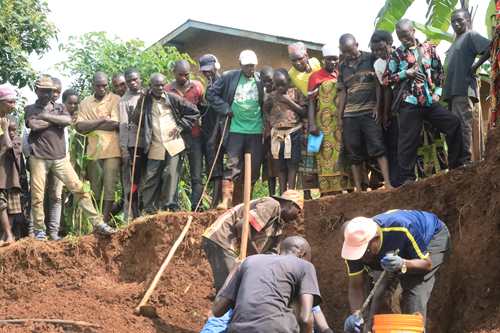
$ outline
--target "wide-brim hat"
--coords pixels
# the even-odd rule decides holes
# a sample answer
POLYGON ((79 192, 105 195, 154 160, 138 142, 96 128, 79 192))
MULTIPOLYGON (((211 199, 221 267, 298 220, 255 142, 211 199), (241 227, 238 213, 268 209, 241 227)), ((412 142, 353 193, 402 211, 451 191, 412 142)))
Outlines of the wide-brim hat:
POLYGON ((41 89, 49 89, 54 90, 55 88, 52 78, 49 76, 45 75, 38 78, 35 83, 35 87, 41 89))
POLYGON ((273 196, 274 198, 289 201, 295 204, 299 209, 303 210, 304 204, 304 200, 303 196, 301 192, 296 190, 287 190, 280 196, 273 196))

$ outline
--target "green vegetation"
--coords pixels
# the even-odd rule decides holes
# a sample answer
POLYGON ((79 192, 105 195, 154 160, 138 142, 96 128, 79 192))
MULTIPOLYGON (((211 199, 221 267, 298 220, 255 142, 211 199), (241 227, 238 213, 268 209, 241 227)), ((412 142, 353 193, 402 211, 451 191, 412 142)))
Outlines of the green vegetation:
POLYGON ((98 71, 102 71, 110 75, 123 72, 126 69, 132 67, 138 69, 142 76, 144 82, 146 82, 150 75, 155 72, 160 72, 167 76, 168 81, 173 79, 170 69, 172 64, 177 60, 185 59, 193 63, 194 62, 188 54, 179 52, 175 47, 164 47, 160 45, 154 45, 146 49, 143 41, 136 39, 125 41, 116 37, 110 37, 104 32, 90 32, 79 36, 73 36, 69 38, 68 42, 59 46, 60 50, 66 53, 68 57, 67 60, 58 64, 59 69, 68 76, 74 78, 72 86, 84 96, 91 94, 91 83, 94 73, 98 71))
POLYGON ((49 11, 46 1, 36 0, 0 0, 0 82, 9 82, 20 87, 33 84, 36 76, 36 73, 30 64, 28 58, 30 54, 34 53, 41 55, 50 49, 49 43, 56 35, 57 31, 54 25, 47 18, 49 11))

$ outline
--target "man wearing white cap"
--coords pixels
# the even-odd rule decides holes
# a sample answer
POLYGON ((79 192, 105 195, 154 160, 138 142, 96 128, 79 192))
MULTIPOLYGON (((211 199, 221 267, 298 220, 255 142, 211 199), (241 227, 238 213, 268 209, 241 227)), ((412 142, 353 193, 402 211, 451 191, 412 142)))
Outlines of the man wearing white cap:
POLYGON ((224 137, 226 151, 228 155, 228 165, 229 171, 224 175, 223 188, 223 201, 218 207, 222 209, 226 209, 232 206, 231 201, 233 189, 233 182, 239 179, 242 173, 244 153, 249 152, 252 156, 252 185, 258 180, 263 152, 262 135, 263 128, 262 109, 264 91, 259 75, 254 71, 258 62, 256 54, 251 50, 245 50, 240 53, 239 60, 241 68, 225 72, 207 91, 206 98, 216 112, 231 120, 224 137))
POLYGON ((451 245, 449 232, 445 224, 434 214, 429 212, 413 210, 393 210, 375 216, 371 218, 357 217, 346 223, 344 227, 344 241, 341 256, 346 260, 349 278, 348 296, 352 314, 346 319, 344 327, 345 332, 361 332, 362 319, 360 311, 366 295, 365 281, 369 270, 379 271, 384 270, 395 275, 399 280, 403 290, 402 297, 402 312, 408 314, 419 313, 426 317, 427 304, 433 288, 436 274, 444 260, 451 245))

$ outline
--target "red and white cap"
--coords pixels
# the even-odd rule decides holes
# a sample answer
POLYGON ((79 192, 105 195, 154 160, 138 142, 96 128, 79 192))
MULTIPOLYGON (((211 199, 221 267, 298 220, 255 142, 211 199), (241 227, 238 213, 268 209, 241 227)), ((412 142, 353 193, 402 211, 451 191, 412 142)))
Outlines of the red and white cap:
POLYGON ((362 258, 366 251, 369 243, 377 234, 378 230, 378 224, 372 219, 364 217, 357 217, 346 223, 344 231, 344 241, 341 254, 342 258, 349 260, 358 260, 362 258))

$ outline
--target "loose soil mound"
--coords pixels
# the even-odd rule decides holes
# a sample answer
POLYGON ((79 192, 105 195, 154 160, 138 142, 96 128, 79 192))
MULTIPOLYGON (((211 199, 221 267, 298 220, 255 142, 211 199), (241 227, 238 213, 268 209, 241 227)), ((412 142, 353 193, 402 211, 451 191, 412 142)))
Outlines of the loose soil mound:
MULTIPOLYGON (((198 332, 206 317, 206 313, 211 303, 209 296, 213 294, 211 272, 200 247, 200 237, 205 227, 215 219, 215 213, 196 214, 191 229, 176 254, 152 298, 150 303, 156 307, 160 318, 154 320, 133 315, 133 310, 140 300, 147 286, 187 220, 187 214, 170 214, 166 213, 135 222, 130 227, 109 239, 102 239, 87 235, 74 244, 68 241, 40 243, 29 240, 19 242, 11 247, 0 251, 0 318, 52 318, 85 321, 101 325, 104 329, 86 330, 104 332, 198 332)), ((25 327, 0 326, 0 332, 63 332, 59 326, 33 324, 25 327)))
POLYGON ((318 272, 320 287, 325 303, 322 308, 336 331, 341 331, 343 320, 348 315, 346 265, 339 257, 342 243, 341 226, 346 220, 358 216, 371 216, 392 209, 420 209, 434 212, 447 224, 452 234, 453 252, 447 263, 443 268, 435 286, 428 312, 431 333, 449 332, 486 333, 500 332, 500 187, 500 128, 489 136, 486 161, 476 166, 453 171, 447 174, 435 176, 429 179, 389 192, 379 191, 368 193, 357 193, 336 197, 328 197, 307 203, 305 210, 306 235, 313 247, 313 260, 318 272))
MULTIPOLYGON (((99 325, 103 328, 80 330, 75 327, 65 327, 35 323, 22 326, 14 325, 0 326, 0 332, 167 332, 184 333, 199 332, 206 318, 214 292, 212 286, 212 274, 201 247, 201 236, 205 228, 218 216, 216 211, 196 214, 189 232, 171 262, 150 301, 157 310, 159 318, 151 319, 133 315, 133 311, 187 220, 188 213, 165 213, 140 219, 110 239, 85 236, 76 241, 46 242, 36 242, 32 240, 23 240, 7 248, 0 249, 0 319, 35 318, 46 318, 84 321, 99 325)), ((303 234, 303 224, 288 226, 284 234, 303 234)))

